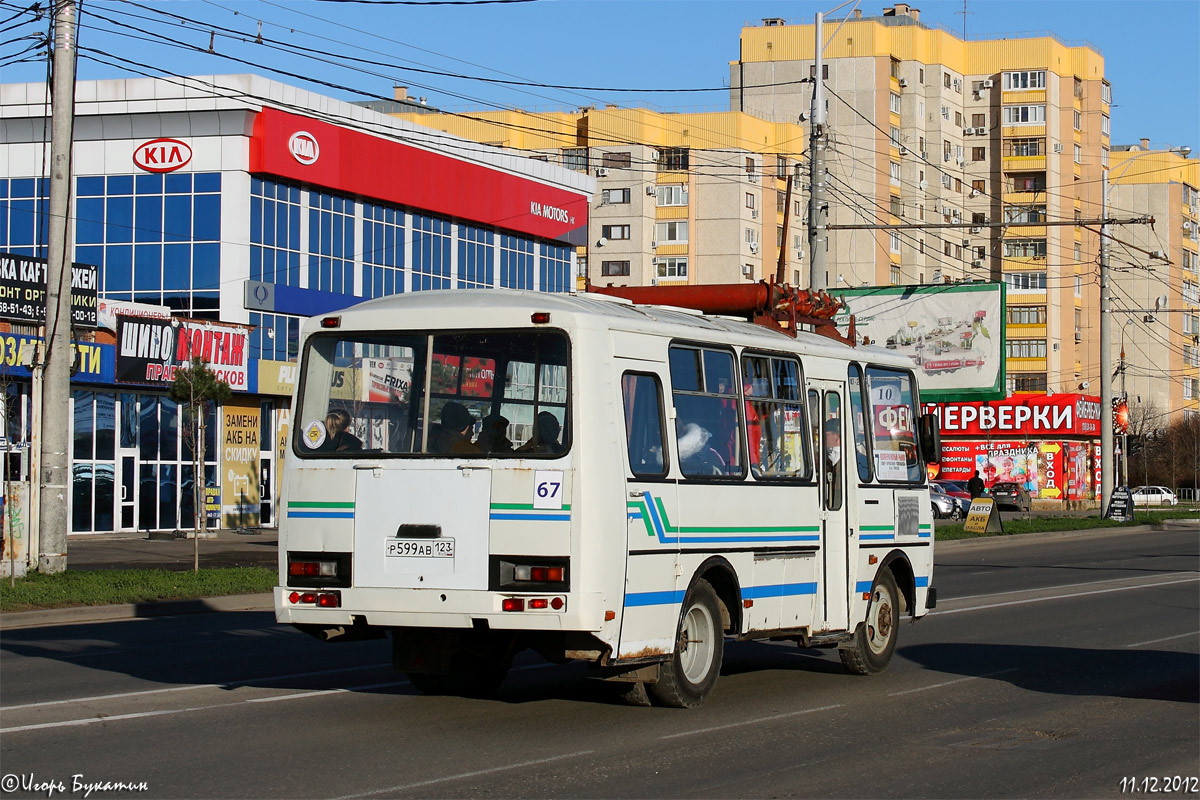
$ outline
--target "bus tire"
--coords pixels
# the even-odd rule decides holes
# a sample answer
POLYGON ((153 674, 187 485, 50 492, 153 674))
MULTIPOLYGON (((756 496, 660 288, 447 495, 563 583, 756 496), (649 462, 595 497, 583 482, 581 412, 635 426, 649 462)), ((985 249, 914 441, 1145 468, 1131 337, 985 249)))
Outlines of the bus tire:
POLYGON ((670 659, 661 666, 657 683, 649 687, 652 695, 661 705, 677 708, 691 708, 701 706, 717 681, 722 664, 724 639, 720 601, 715 591, 707 581, 698 578, 692 585, 685 597, 677 630, 676 645, 670 659))
POLYGON ((885 568, 879 572, 872 587, 865 621, 859 625, 852 639, 838 648, 843 665, 853 674, 868 675, 880 672, 886 668, 896 648, 900 608, 900 595, 895 579, 890 570, 885 568))

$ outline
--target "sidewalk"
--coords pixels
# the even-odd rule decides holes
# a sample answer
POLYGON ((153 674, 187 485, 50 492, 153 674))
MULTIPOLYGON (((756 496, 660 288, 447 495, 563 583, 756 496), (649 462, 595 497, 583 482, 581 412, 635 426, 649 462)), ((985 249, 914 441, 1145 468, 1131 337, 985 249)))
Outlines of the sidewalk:
MULTIPOLYGON (((0 614, 0 630, 45 626, 113 621, 219 611, 267 611, 273 608, 272 595, 265 593, 190 600, 103 606, 86 606, 0 614)), ((148 569, 191 570, 193 541, 189 539, 152 540, 134 535, 103 534, 71 537, 68 542, 68 564, 70 569, 148 569)), ((217 531, 215 539, 200 539, 200 568, 225 566, 277 566, 277 530, 262 529, 251 534, 217 531)), ((1143 525, 1119 529, 1109 528, 984 537, 940 542, 936 546, 940 552, 999 544, 1017 544, 1031 540, 1104 535, 1146 535, 1156 531, 1151 526, 1143 525)), ((1167 529, 1195 528, 1200 532, 1200 519, 1178 519, 1164 523, 1167 529)))

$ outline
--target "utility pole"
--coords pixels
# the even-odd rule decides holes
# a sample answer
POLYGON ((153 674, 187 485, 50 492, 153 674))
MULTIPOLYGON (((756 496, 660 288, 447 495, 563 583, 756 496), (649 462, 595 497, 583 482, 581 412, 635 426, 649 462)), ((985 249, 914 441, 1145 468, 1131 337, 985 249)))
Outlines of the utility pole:
MULTIPOLYGON (((1100 317, 1099 328, 1100 350, 1101 460, 1101 497, 1100 512, 1101 518, 1106 513, 1113 491, 1114 446, 1113 435, 1111 332, 1110 255, 1108 224, 1107 219, 1101 228, 1100 247, 1100 317)), ((1109 206, 1109 184, 1106 172, 1103 183, 1102 217, 1107 218, 1109 206)))
POLYGON ((817 12, 815 20, 815 67, 810 118, 810 191, 808 215, 808 235, 810 262, 809 288, 814 291, 827 289, 826 270, 826 257, 828 238, 826 227, 828 212, 826 161, 827 138, 826 133, 827 123, 825 91, 823 81, 823 13, 817 12))
POLYGON ((38 570, 50 573, 64 571, 67 563, 68 440, 71 364, 71 263, 68 257, 68 220, 72 172, 71 168, 76 39, 76 0, 61 0, 56 4, 53 64, 51 161, 50 170, 44 376, 40 470, 34 479, 40 483, 39 544, 38 570))

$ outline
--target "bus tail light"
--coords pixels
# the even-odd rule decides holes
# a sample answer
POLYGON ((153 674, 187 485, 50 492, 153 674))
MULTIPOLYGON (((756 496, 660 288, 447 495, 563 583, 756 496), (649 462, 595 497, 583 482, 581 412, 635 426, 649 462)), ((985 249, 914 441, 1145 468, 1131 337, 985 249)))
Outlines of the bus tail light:
POLYGON ((337 577, 337 561, 294 561, 288 564, 288 572, 289 576, 306 577, 337 577))
POLYGON ((505 612, 543 611, 562 611, 565 607, 565 598, 561 596, 551 596, 547 597, 506 597, 501 600, 501 610, 505 612))
POLYGON ((514 580, 521 581, 542 583, 551 582, 561 583, 564 578, 564 568, 560 566, 535 566, 521 565, 514 568, 514 580))
POLYGON ((288 597, 289 602, 295 605, 313 605, 325 608, 339 608, 341 604, 340 592, 300 592, 292 591, 288 597))
POLYGON ((558 556, 521 556, 507 555, 491 557, 489 589, 504 593, 544 593, 548 595, 570 591, 570 558, 558 556))
POLYGON ((523 611, 525 607, 525 602, 524 598, 504 598, 502 602, 502 610, 506 612, 516 612, 523 611))

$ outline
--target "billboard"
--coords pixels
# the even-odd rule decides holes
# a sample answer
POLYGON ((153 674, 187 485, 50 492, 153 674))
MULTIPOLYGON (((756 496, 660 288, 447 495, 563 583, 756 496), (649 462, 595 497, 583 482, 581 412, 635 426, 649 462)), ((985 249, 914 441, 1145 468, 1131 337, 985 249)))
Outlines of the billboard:
MULTIPOLYGON (((46 311, 47 275, 47 259, 0 252, 0 319, 28 323, 44 323, 46 311)), ((97 267, 93 265, 71 264, 71 325, 92 328, 97 327, 97 267)))
POLYGON ((1023 485, 1034 499, 1083 500, 1089 496, 1095 464, 1087 461, 1088 446, 1078 442, 1068 442, 1018 439, 1014 440, 960 440, 943 442, 942 457, 936 477, 966 482, 977 470, 987 489, 1000 482, 1013 482, 1023 485))
POLYGON ((1018 394, 1000 401, 984 402, 951 402, 936 404, 927 404, 925 410, 937 416, 942 437, 968 436, 1022 436, 1033 437, 1066 436, 1096 437, 1100 435, 1101 406, 1097 396, 1068 393, 1051 395, 1031 394, 1018 394))
POLYGON ((213 323, 176 317, 168 320, 117 316, 116 381, 122 383, 156 384, 164 386, 173 383, 177 368, 189 366, 193 358, 201 358, 221 381, 225 381, 235 391, 248 391, 247 369, 248 353, 246 328, 224 323, 213 323))
POLYGON ((1000 283, 970 283, 946 285, 871 287, 837 292, 849 307, 834 320, 845 328, 852 313, 855 317, 858 334, 868 336, 873 343, 909 357, 920 382, 922 400, 929 401, 1002 399, 1005 395, 1004 286, 1000 283))

